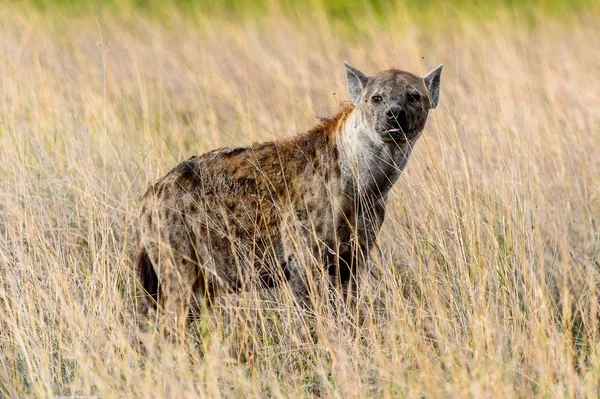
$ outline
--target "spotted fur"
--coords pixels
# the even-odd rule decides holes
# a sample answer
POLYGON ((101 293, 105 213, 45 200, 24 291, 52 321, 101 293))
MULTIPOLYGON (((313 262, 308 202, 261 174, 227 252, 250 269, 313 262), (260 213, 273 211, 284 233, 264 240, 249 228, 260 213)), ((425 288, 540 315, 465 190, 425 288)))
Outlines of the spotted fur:
POLYGON ((349 87, 353 103, 344 104, 337 113, 305 133, 292 138, 238 148, 222 148, 184 161, 149 188, 143 198, 141 210, 141 248, 138 263, 139 279, 148 294, 147 300, 181 326, 190 315, 220 293, 238 291, 253 286, 272 286, 288 283, 301 303, 310 305, 308 271, 329 275, 332 283, 349 291, 357 270, 366 260, 384 219, 387 194, 405 166, 413 146, 424 126, 431 103, 432 89, 424 79, 403 71, 389 70, 370 78, 346 65, 349 87), (410 104, 409 127, 398 134, 397 129, 383 130, 388 122, 393 126, 399 125, 387 117, 387 123, 381 119, 390 104, 372 104, 371 98, 375 92, 395 103, 416 89, 421 95, 420 105, 410 104))

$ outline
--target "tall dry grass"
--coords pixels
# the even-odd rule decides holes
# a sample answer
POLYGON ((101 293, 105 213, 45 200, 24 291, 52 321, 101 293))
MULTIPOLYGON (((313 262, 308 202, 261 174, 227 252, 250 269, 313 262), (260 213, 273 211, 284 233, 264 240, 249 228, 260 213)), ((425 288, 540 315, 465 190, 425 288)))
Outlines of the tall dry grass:
POLYGON ((340 28, 318 11, 295 20, 275 10, 258 18, 205 17, 194 23, 175 12, 164 22, 135 14, 68 17, 28 10, 13 4, 0 9, 0 396, 94 395, 101 397, 300 397, 314 395, 341 397, 597 397, 600 380, 599 321, 600 125, 600 34, 598 10, 561 19, 540 18, 519 22, 506 15, 480 22, 474 17, 438 21, 439 25, 422 26, 399 12, 377 21, 366 16, 353 28, 340 28), (323 307, 309 317, 299 315, 289 302, 251 295, 218 306, 190 327, 186 342, 174 345, 153 332, 139 334, 135 315, 136 289, 132 265, 137 244, 137 205, 147 186, 181 160, 219 146, 237 146, 286 136, 308 129, 319 115, 330 114, 347 95, 342 64, 345 59, 370 74, 392 66, 422 74, 443 61, 442 96, 404 174, 391 195, 388 217, 380 237, 382 249, 371 267, 375 277, 362 281, 361 300, 366 311, 359 321, 349 313, 336 318, 323 307), (148 351, 139 351, 138 339, 147 343, 148 351))

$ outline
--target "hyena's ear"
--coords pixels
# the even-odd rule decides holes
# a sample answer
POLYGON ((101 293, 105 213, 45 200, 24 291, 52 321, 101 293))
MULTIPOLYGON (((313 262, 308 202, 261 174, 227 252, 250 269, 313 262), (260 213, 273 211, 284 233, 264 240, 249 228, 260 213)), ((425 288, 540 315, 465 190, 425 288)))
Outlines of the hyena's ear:
POLYGON ((357 69, 353 67, 346 62, 344 62, 345 69, 346 73, 347 84, 351 99, 353 104, 358 106, 361 98, 362 92, 369 78, 357 69))
POLYGON ((440 88, 440 79, 443 66, 441 63, 440 65, 427 74, 424 78, 424 81, 427 88, 428 94, 430 101, 430 108, 436 108, 438 104, 439 100, 440 88))

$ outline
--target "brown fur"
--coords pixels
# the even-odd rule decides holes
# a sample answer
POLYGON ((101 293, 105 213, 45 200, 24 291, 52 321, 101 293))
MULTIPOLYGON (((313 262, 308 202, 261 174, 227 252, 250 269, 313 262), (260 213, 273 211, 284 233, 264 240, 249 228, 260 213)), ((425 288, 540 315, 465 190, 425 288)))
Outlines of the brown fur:
MULTIPOLYGON (((372 113, 362 105, 344 104, 335 116, 324 120, 310 131, 292 138, 240 148, 222 148, 184 161, 153 185, 143 197, 141 216, 142 247, 138 263, 138 271, 142 284, 159 309, 179 326, 183 325, 193 309, 199 307, 219 293, 239 291, 251 286, 272 286, 285 282, 289 283, 299 302, 309 305, 310 297, 306 276, 309 271, 329 275, 333 284, 348 289, 358 267, 366 258, 384 219, 387 192, 404 166, 414 140, 373 140, 356 136, 364 130, 359 123, 372 113), (361 180, 354 178, 351 146, 377 155, 377 159, 389 158, 385 165, 367 162, 357 166, 370 174, 367 190, 360 194, 361 180)), ((406 89, 405 72, 393 70, 379 74, 394 93, 406 89)), ((410 74, 420 90, 427 95, 423 80, 410 74)), ((428 109, 427 105, 417 116, 424 121, 428 109)), ((413 134, 415 141, 423 125, 413 134)))
MULTIPOLYGON (((298 227, 334 238, 334 216, 324 198, 340 196, 340 173, 336 137, 345 119, 354 107, 347 103, 334 117, 325 120, 305 134, 287 140, 257 144, 244 148, 223 148, 184 161, 151 187, 144 196, 141 216, 143 243, 139 266, 141 275, 147 276, 152 265, 142 260, 151 259, 156 278, 145 284, 161 306, 175 312, 180 319, 187 314, 193 296, 209 298, 217 292, 238 290, 252 278, 242 268, 248 264, 254 265, 253 277, 268 286, 297 272, 297 260, 289 258, 294 243, 282 241, 282 230, 298 227)), ((304 284, 295 278, 291 284, 298 285, 304 284)), ((315 249, 319 243, 309 240, 315 249)))

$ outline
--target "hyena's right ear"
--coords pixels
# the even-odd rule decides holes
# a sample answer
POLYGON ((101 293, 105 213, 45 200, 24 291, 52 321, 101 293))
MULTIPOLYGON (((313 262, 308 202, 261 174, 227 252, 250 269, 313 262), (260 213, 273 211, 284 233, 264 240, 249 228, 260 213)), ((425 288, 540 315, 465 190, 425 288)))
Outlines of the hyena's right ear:
POLYGON ((346 62, 344 62, 346 73, 347 84, 351 99, 353 104, 358 106, 361 98, 362 92, 369 78, 357 69, 353 67, 346 62))

